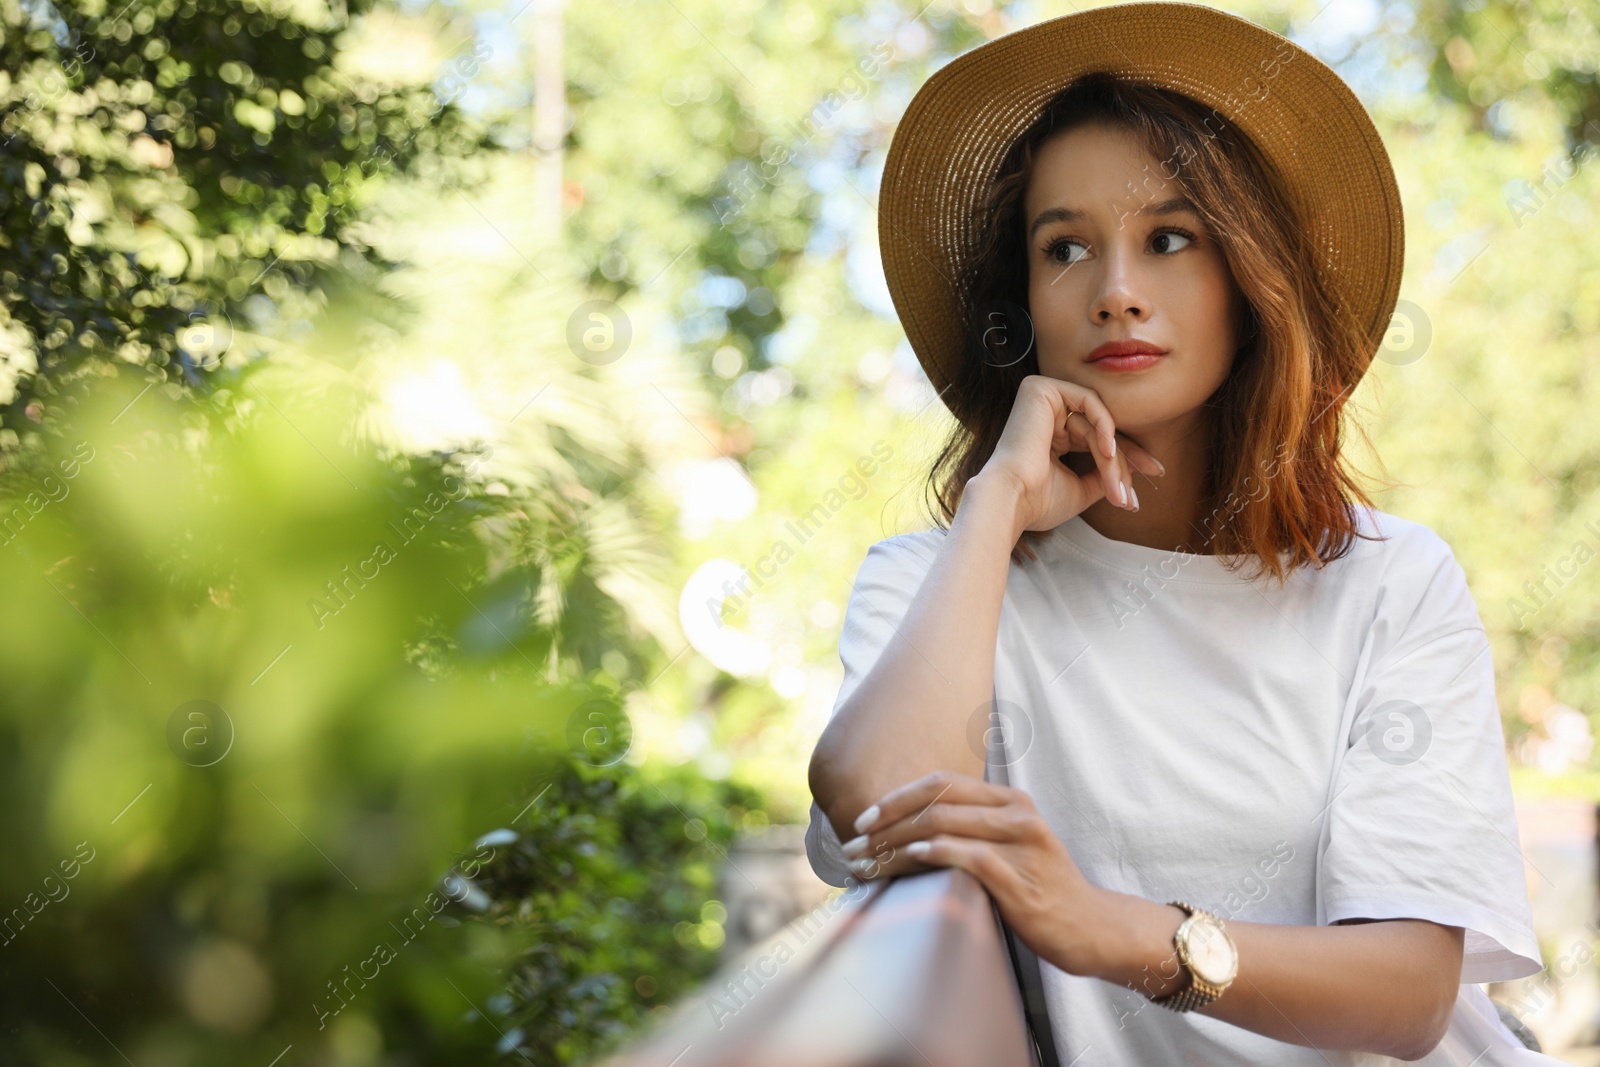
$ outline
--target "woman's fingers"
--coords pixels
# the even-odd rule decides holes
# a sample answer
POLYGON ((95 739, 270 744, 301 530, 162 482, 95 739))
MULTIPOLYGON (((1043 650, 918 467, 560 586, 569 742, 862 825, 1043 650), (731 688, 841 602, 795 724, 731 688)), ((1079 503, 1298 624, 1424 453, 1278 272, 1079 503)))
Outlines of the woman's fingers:
POLYGON ((1113 417, 1101 398, 1091 389, 1055 378, 1029 376, 1030 388, 1042 388, 1054 411, 1055 423, 1052 434, 1052 454, 1058 456, 1068 451, 1087 451, 1095 461, 1097 475, 1077 475, 1085 490, 1093 493, 1098 486, 1099 494, 1116 506, 1135 512, 1140 509, 1132 475, 1135 470, 1153 479, 1164 474, 1164 467, 1147 450, 1118 433, 1113 417))
POLYGON ((855 822, 856 834, 870 833, 875 829, 913 818, 936 802, 943 800, 954 804, 1001 805, 1007 803, 1006 787, 996 785, 968 775, 942 770, 933 772, 887 793, 878 802, 862 812, 855 822))
POLYGON ((864 880, 918 873, 927 868, 905 850, 882 844, 869 853, 848 860, 848 867, 857 878, 864 880))
POLYGON ((950 836, 938 836, 931 839, 915 842, 905 850, 908 856, 917 862, 932 867, 953 867, 965 870, 977 877, 987 885, 1003 866, 997 863, 994 847, 985 842, 950 836))
POLYGON ((1104 497, 1115 505, 1131 510, 1137 510, 1130 469, 1126 452, 1119 448, 1114 420, 1105 404, 1091 389, 1050 378, 1057 385, 1059 397, 1067 409, 1063 416, 1063 423, 1074 422, 1074 412, 1078 416, 1074 430, 1082 433, 1088 450, 1095 460, 1104 497), (1086 419, 1091 429, 1084 429, 1086 419))
POLYGON ((1075 411, 1089 422, 1095 434, 1094 446, 1091 450, 1097 459, 1113 459, 1117 453, 1116 431, 1114 419, 1101 399, 1091 390, 1054 379, 1049 379, 1058 385, 1060 398, 1068 412, 1075 411))
POLYGON ((992 858, 996 844, 985 840, 938 835, 913 841, 904 847, 878 846, 873 853, 851 860, 850 867, 857 877, 867 880, 913 873, 930 868, 945 866, 961 867, 978 874, 974 868, 981 858, 992 858))
POLYGON ((993 841, 1010 841, 1016 836, 1019 828, 1013 814, 1014 809, 1003 806, 964 804, 941 800, 912 815, 891 824, 884 824, 845 843, 843 849, 845 856, 851 860, 882 855, 886 849, 899 850, 913 842, 941 834, 993 841))
POLYGON ((1103 492, 1111 500, 1120 503, 1124 496, 1119 489, 1120 477, 1116 470, 1116 438, 1114 421, 1108 409, 1094 392, 1076 384, 1045 376, 1033 375, 1023 380, 1028 389, 1041 391, 1052 411, 1052 455, 1058 456, 1069 450, 1072 440, 1083 440, 1098 469, 1103 492))
POLYGON ((1128 495, 1128 506, 1131 511, 1139 511, 1140 504, 1136 490, 1134 486, 1131 461, 1125 449, 1119 452, 1118 461, 1119 475, 1122 479, 1128 495))
MULTIPOLYGON (((1099 436, 1086 417, 1082 417, 1074 410, 1067 415, 1066 429, 1053 444, 1058 447, 1058 452, 1075 451, 1093 451, 1101 445, 1099 436)), ((1165 466, 1147 450, 1119 430, 1115 436, 1118 458, 1126 458, 1134 470, 1153 478, 1165 475, 1165 466)))
MULTIPOLYGON (((1117 456, 1108 462, 1129 489, 1133 488, 1132 472, 1136 471, 1152 479, 1164 475, 1166 467, 1142 446, 1132 441, 1119 431, 1116 436, 1118 444, 1117 456)), ((1084 417, 1073 417, 1078 413, 1074 412, 1068 415, 1067 424, 1072 429, 1058 444, 1064 445, 1066 451, 1094 451, 1100 444, 1098 434, 1084 417)), ((1114 490, 1106 496, 1114 503, 1120 503, 1114 490)), ((1097 466, 1108 466, 1097 458, 1097 466)))
POLYGON ((1136 470, 1152 478, 1164 475, 1165 469, 1163 464, 1141 446, 1130 442, 1124 437, 1119 450, 1128 460, 1131 466, 1136 470))
POLYGON ((1164 467, 1140 446, 1128 443, 1118 451, 1116 459, 1111 462, 1111 469, 1116 480, 1115 491, 1107 494, 1107 500, 1130 511, 1139 511, 1141 504, 1135 486, 1133 474, 1138 471, 1152 478, 1164 475, 1164 467))
MULTIPOLYGON (((1096 469, 1094 473, 1079 475, 1085 489, 1091 492, 1096 485, 1102 494, 1115 505, 1125 506, 1128 499, 1124 491, 1123 457, 1120 453, 1113 455, 1108 452, 1106 437, 1085 412, 1070 407, 1062 417, 1064 432, 1053 444, 1053 450, 1058 456, 1063 451, 1087 451, 1094 461, 1096 469)), ((1109 439, 1115 443, 1116 437, 1114 431, 1109 439)))
MULTIPOLYGON (((1130 483, 1126 482, 1122 469, 1124 459, 1118 454, 1114 421, 1104 404, 1094 393, 1079 387, 1076 410, 1082 419, 1087 419, 1093 427, 1093 442, 1089 450, 1098 468, 1105 497, 1119 506, 1127 507, 1131 504, 1130 483)), ((1073 398, 1063 393, 1063 400, 1069 409, 1074 409, 1073 398)))

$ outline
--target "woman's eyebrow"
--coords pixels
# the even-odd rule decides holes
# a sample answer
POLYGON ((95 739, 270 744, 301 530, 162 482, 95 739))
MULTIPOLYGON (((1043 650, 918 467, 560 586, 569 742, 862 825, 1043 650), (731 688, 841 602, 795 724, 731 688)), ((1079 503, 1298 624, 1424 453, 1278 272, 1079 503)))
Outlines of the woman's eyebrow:
MULTIPOLYGON (((1197 207, 1185 196, 1176 196, 1165 200, 1145 205, 1129 214, 1136 216, 1156 215, 1161 216, 1187 212, 1198 215, 1197 207)), ((1086 220, 1087 214, 1080 209, 1056 207, 1044 210, 1031 223, 1028 234, 1030 241, 1039 228, 1053 222, 1076 222, 1086 220)))

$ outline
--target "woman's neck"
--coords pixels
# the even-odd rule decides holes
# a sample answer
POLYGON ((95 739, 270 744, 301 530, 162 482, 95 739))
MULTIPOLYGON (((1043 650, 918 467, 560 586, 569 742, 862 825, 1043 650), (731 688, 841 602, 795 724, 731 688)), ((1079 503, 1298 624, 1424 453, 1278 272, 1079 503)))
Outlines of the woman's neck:
MULTIPOLYGON (((1105 538, 1162 550, 1209 554, 1203 513, 1205 476, 1210 460, 1208 444, 1214 439, 1205 419, 1196 418, 1147 428, 1127 435, 1153 455, 1166 467, 1166 473, 1153 479, 1135 471, 1132 482, 1138 490, 1140 510, 1133 513, 1102 499, 1081 512, 1085 522, 1105 538)), ((1080 474, 1094 468, 1093 458, 1087 453, 1069 453, 1069 465, 1080 474)))

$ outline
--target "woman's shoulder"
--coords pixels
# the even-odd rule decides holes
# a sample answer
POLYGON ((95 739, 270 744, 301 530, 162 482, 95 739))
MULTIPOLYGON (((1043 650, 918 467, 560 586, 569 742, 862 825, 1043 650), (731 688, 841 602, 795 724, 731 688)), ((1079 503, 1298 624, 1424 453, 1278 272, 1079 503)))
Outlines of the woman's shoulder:
POLYGON ((1398 568, 1403 571, 1413 571, 1421 567, 1435 567, 1455 560, 1453 549, 1445 539, 1428 525, 1371 507, 1354 506, 1358 536, 1357 549, 1350 555, 1385 572, 1398 568))
POLYGON ((854 587, 897 588, 913 591, 932 566, 947 531, 935 528, 902 533, 883 538, 869 545, 858 563, 853 583, 854 587))
POLYGON ((1380 534, 1383 540, 1360 542, 1367 563, 1357 571, 1361 586, 1372 590, 1375 614, 1392 616, 1410 623, 1424 616, 1449 616, 1464 628, 1481 626, 1467 576, 1448 541, 1428 525, 1374 509, 1366 509, 1363 532, 1380 534))
POLYGON ((915 560, 930 562, 941 546, 948 532, 945 528, 934 528, 910 531, 889 536, 870 545, 867 551, 869 557, 876 555, 894 559, 915 560))

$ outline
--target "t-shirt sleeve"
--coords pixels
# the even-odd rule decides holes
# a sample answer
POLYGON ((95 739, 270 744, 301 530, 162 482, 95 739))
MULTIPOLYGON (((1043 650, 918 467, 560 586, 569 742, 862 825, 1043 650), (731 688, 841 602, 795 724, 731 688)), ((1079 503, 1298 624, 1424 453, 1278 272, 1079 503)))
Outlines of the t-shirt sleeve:
POLYGON ((1385 572, 1378 607, 1351 694, 1350 728, 1332 785, 1325 846, 1319 854, 1318 894, 1327 923, 1347 918, 1418 918, 1465 928, 1462 983, 1510 980, 1538 973, 1544 966, 1532 925, 1524 857, 1520 847, 1489 643, 1464 574, 1446 542, 1422 527, 1411 548, 1385 572))
MULTIPOLYGON (((942 530, 900 535, 872 544, 856 575, 842 624, 839 653, 844 675, 832 709, 836 711, 858 686, 893 637, 934 560, 942 530)), ((806 839, 807 858, 818 877, 830 885, 845 886, 851 876, 839 837, 820 807, 813 799, 806 839)))

